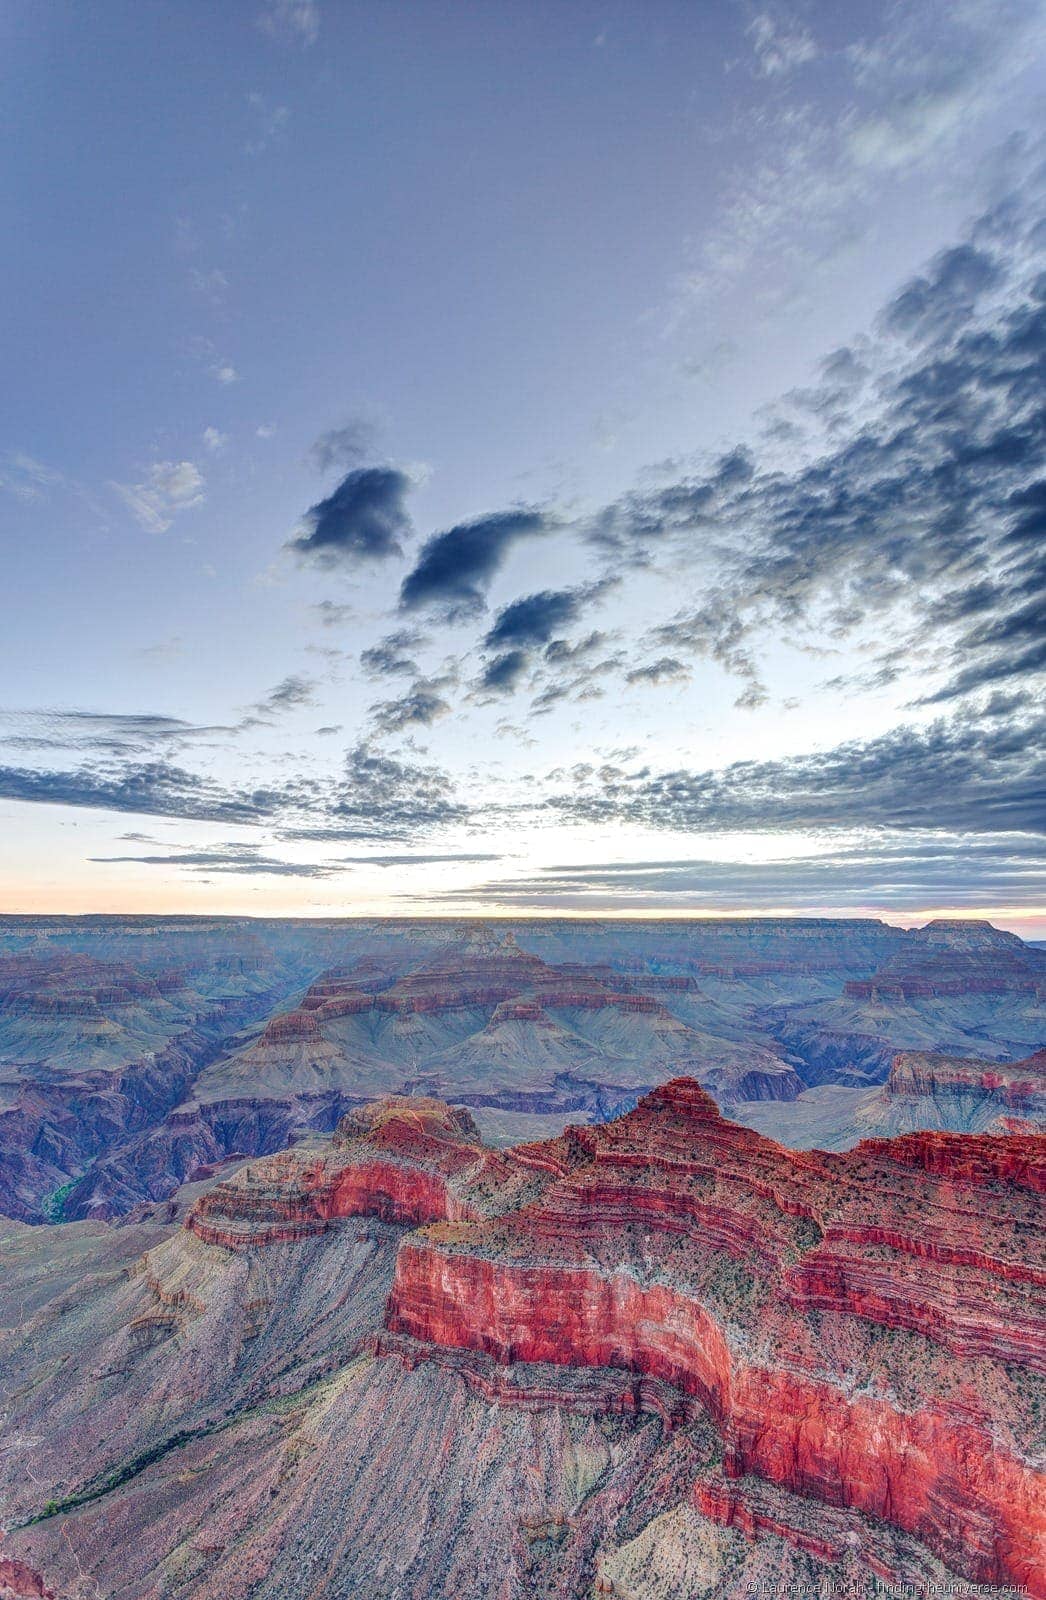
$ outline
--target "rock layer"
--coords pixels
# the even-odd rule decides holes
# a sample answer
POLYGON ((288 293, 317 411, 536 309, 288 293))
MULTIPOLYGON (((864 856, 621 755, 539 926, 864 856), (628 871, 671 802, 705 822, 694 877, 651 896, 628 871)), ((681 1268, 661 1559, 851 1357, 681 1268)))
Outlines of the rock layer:
POLYGON ((698 1086, 682 1079, 648 1095, 634 1113, 606 1127, 573 1131, 588 1157, 525 1209, 477 1223, 439 1224, 403 1241, 387 1325, 419 1341, 478 1350, 496 1359, 619 1367, 658 1378, 707 1405, 722 1432, 728 1476, 754 1475, 787 1490, 860 1511, 915 1535, 952 1566, 982 1582, 1024 1584, 1042 1594, 1041 1541, 1046 1535, 1046 1496, 1031 1459, 1034 1375, 1046 1373, 1046 1276, 1038 1196, 1046 1179, 1046 1140, 929 1135, 866 1143, 841 1156, 791 1153, 725 1120, 698 1086), (986 1399, 997 1390, 1005 1398, 1005 1426, 986 1399))

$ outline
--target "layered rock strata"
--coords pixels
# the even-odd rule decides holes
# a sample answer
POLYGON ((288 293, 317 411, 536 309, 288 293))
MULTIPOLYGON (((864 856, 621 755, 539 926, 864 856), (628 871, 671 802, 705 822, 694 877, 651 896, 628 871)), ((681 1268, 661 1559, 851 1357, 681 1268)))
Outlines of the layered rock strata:
POLYGON ((551 1178, 551 1170, 526 1152, 497 1152, 484 1147, 469 1112, 424 1098, 392 1097, 363 1107, 341 1119, 330 1145, 314 1153, 289 1151, 244 1168, 202 1196, 188 1217, 186 1226, 204 1242, 238 1250, 308 1237, 344 1217, 368 1215, 413 1226, 438 1220, 471 1221, 533 1199, 551 1178))
POLYGON ((894 1141, 869 1141, 842 1155, 791 1152, 724 1120, 698 1085, 681 1079, 647 1095, 635 1112, 605 1127, 571 1130, 569 1169, 525 1208, 478 1222, 448 1222, 424 1229, 401 1244, 387 1326, 423 1343, 475 1350, 504 1363, 526 1361, 620 1368, 661 1380, 707 1407, 722 1433, 727 1478, 748 1477, 888 1523, 916 1537, 956 1570, 981 1582, 1024 1585, 1043 1594, 1041 1551, 1046 1529, 1044 1481, 1035 1464, 1038 1384, 1046 1372, 1046 1285, 1041 1198, 1046 1182, 1046 1140, 919 1134, 894 1141))
POLYGON ((883 1094, 890 1100, 924 1098, 937 1102, 960 1101, 971 1106, 984 1105, 996 1110, 1001 1115, 1013 1115, 1030 1119, 1046 1119, 1046 1049, 1021 1061, 1004 1063, 926 1052, 901 1052, 894 1058, 883 1094))

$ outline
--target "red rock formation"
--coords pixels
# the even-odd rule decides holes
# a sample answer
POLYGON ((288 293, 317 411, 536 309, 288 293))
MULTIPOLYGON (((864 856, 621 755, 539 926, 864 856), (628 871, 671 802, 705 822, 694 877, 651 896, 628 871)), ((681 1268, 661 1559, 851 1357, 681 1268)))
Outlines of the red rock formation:
POLYGON ((1046 1492, 1030 1461, 1028 1412, 1019 1374, 1046 1371, 1041 1212, 1029 1198, 1041 1189, 1046 1140, 929 1135, 866 1143, 843 1155, 789 1152, 724 1120, 698 1086, 683 1079, 656 1091, 616 1124, 572 1131, 576 1164, 525 1209, 481 1222, 433 1226, 403 1241, 388 1316, 389 1329, 425 1342, 480 1351, 500 1362, 528 1361, 622 1368, 656 1377, 707 1406, 723 1433, 727 1476, 753 1475, 788 1491, 877 1518, 913 1534, 957 1570, 982 1582, 1027 1584, 1035 1595, 1046 1592, 1039 1556, 1046 1531, 1046 1492), (1005 1424, 991 1408, 1004 1395, 1005 1424))
POLYGON ((314 1011, 296 1010, 271 1019, 265 1029, 260 1042, 264 1044, 277 1044, 322 1038, 319 1021, 314 1011))
POLYGON ((1021 1061, 1004 1063, 925 1052, 900 1052, 893 1059, 884 1092, 888 1099, 926 1097, 938 1100, 958 1097, 995 1104, 1001 1110, 1046 1117, 1046 1049, 1021 1061))
POLYGON ((358 992, 350 992, 337 995, 322 1001, 317 1009, 322 1022, 343 1016, 357 1014, 374 1009, 374 999, 371 995, 358 992))
POLYGON ((20 1560, 5 1557, 0 1553, 0 1600, 56 1600, 54 1592, 35 1570, 20 1560))
POLYGON ((200 1198, 189 1214, 185 1225, 205 1242, 235 1249, 252 1248, 322 1233, 330 1222, 350 1216, 371 1215, 392 1222, 414 1225, 440 1220, 478 1220, 495 1207, 520 1203, 537 1192, 543 1181, 535 1167, 483 1146, 469 1113, 425 1098, 392 1098, 360 1108, 341 1120, 329 1150, 318 1154, 285 1152, 248 1166, 200 1198))

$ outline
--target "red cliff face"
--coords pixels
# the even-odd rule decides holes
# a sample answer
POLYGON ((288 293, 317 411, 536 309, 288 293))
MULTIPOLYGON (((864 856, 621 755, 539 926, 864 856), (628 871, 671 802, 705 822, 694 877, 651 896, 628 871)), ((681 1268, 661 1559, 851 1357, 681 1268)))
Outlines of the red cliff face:
MULTIPOLYGON (((754 1536, 768 1529, 829 1562, 859 1546, 870 1569, 890 1578, 890 1542, 874 1531, 886 1525, 912 1537, 965 1578, 1046 1594, 1040 1556, 1046 1533, 1046 1489, 1037 1464, 1038 1390, 1046 1371, 1046 1272, 1041 1197, 1046 1187, 1046 1138, 922 1134, 863 1143, 845 1154, 789 1151, 721 1116, 710 1097, 692 1080, 674 1080, 615 1123, 569 1129, 558 1139, 499 1153, 483 1148, 468 1113, 422 1099, 389 1100, 349 1114, 326 1152, 290 1151, 252 1165, 199 1200, 186 1225, 203 1240, 236 1249, 296 1239, 358 1214, 422 1228, 402 1239, 379 1354, 462 1363, 460 1371, 509 1405, 520 1380, 492 1374, 524 1362, 585 1372, 584 1405, 602 1382, 610 1408, 656 1409, 670 1427, 704 1408, 722 1438, 722 1468, 693 1480, 693 1504, 705 1516, 754 1536)), ((572 1404, 571 1378, 556 1403, 572 1404)))
POLYGON ((200 1198, 185 1225, 206 1243, 241 1249, 289 1241, 323 1232, 329 1223, 343 1217, 368 1215, 413 1226, 429 1222, 478 1220, 497 1206, 517 1204, 537 1193, 544 1180, 533 1167, 483 1146, 469 1113, 423 1098, 391 1099, 365 1106, 341 1119, 329 1151, 314 1153, 288 1151, 250 1165, 200 1198))
POLYGON ((699 1087, 683 1079, 654 1092, 629 1116, 569 1140, 558 1141, 547 1165, 562 1173, 526 1208, 482 1221, 433 1226, 403 1241, 387 1318, 390 1330, 432 1344, 482 1351, 496 1360, 622 1368, 662 1380, 707 1406, 722 1431, 727 1477, 748 1475, 797 1494, 881 1520, 913 1534, 964 1576, 1046 1592, 1040 1558, 1046 1522, 1043 1478, 1033 1469, 1034 1375, 1046 1373, 1046 1263, 1042 1255, 1041 1194, 1045 1140, 932 1135, 869 1142, 842 1156, 791 1152, 724 1120, 699 1087))

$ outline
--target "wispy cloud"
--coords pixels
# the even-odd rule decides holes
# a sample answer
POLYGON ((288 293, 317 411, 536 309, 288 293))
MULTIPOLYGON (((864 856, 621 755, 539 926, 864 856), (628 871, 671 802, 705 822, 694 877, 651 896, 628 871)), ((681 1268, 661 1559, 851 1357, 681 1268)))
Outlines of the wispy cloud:
POLYGON ((257 19, 259 27, 277 42, 286 41, 307 47, 315 43, 319 35, 321 16, 318 0, 269 0, 257 19))
POLYGON ((166 461, 154 463, 140 482, 127 484, 114 481, 111 485, 142 527, 148 532, 161 533, 167 530, 178 513, 201 504, 205 497, 205 480, 197 465, 191 461, 183 460, 178 462, 166 461))
POLYGON ((756 13, 746 30, 755 54, 757 74, 764 77, 776 77, 785 76, 817 58, 819 51, 815 40, 806 28, 794 18, 781 13, 763 12, 756 13))
POLYGON ((91 862, 99 864, 131 864, 187 870, 193 873, 222 873, 316 879, 328 878, 346 870, 342 863, 302 863, 264 854, 260 846, 248 843, 232 843, 227 845, 197 850, 178 850, 160 854, 95 856, 89 858, 91 862))

